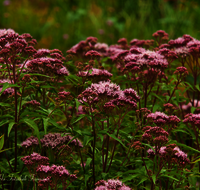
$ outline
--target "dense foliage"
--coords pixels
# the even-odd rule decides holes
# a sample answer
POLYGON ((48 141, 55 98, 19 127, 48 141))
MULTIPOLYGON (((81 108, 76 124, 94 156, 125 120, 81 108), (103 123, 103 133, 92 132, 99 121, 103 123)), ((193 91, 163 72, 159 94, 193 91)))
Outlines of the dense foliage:
POLYGON ((164 30, 159 30, 152 35, 153 40, 144 40, 132 39, 129 44, 126 38, 119 39, 117 44, 108 46, 104 43, 98 43, 98 39, 94 37, 89 37, 70 48, 65 57, 59 49, 34 49, 37 42, 29 33, 20 35, 11 29, 0 29, 0 108, 0 125, 1 129, 0 148, 1 160, 0 165, 1 189, 94 189, 98 190, 109 189, 125 190, 138 189, 195 189, 199 186, 200 158, 199 132, 200 122, 200 80, 199 76, 200 72, 199 58, 200 54, 200 41, 186 34, 172 41, 164 30))

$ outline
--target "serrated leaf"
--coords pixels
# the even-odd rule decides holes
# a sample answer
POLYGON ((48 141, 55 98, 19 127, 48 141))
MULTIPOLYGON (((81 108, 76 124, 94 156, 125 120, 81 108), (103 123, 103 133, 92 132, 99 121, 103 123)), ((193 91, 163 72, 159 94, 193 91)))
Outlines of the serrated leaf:
POLYGON ((13 125, 14 127, 15 122, 14 121, 10 121, 12 122, 9 122, 8 131, 8 136, 9 138, 10 130, 11 132, 13 125))

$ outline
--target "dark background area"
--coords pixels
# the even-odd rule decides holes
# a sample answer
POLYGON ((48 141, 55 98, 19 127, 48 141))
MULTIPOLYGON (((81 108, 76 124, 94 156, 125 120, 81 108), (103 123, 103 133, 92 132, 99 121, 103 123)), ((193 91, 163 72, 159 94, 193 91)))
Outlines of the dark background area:
POLYGON ((46 48, 51 49, 56 48, 61 50, 64 52, 81 40, 85 40, 89 36, 93 36, 97 37, 99 42, 104 42, 109 44, 115 44, 119 38, 125 37, 129 41, 135 38, 140 39, 153 39, 152 34, 158 30, 164 30, 169 34, 169 38, 172 39, 182 36, 184 34, 188 34, 195 38, 200 39, 200 0, 125 0, 72 0, 4 0, 0 0, 0 28, 13 28, 18 34, 29 33, 38 41, 38 48, 46 48))

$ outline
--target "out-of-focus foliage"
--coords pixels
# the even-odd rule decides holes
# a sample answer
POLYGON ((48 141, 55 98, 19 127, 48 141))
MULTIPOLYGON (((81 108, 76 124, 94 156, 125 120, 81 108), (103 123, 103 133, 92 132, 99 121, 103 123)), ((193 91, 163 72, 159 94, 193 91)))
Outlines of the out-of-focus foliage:
POLYGON ((42 47, 51 49, 56 48, 65 51, 73 45, 89 36, 94 36, 98 38, 101 43, 103 41, 109 44, 116 43, 118 39, 124 37, 131 41, 133 38, 144 39, 150 39, 152 38, 151 34, 160 29, 165 30, 172 39, 187 33, 196 38, 200 38, 200 22, 199 18, 200 10, 200 4, 198 0, 153 0, 111 0, 107 1, 97 0, 31 0, 0 0, 0 28, 11 28, 20 34, 25 33, 31 33, 32 36, 37 39, 39 43, 38 48, 42 47))

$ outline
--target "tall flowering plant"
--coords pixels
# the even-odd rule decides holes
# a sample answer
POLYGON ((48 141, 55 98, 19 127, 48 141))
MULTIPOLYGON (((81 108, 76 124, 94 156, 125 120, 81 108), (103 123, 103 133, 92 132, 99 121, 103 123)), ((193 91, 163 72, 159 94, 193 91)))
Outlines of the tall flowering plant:
POLYGON ((199 155, 200 151, 199 142, 199 75, 199 41, 188 35, 183 36, 173 40, 169 40, 169 36, 165 31, 159 30, 152 35, 154 39, 146 40, 132 39, 129 44, 126 38, 119 39, 117 43, 109 46, 105 43, 99 43, 97 38, 91 37, 81 41, 66 52, 66 57, 59 49, 35 49, 36 41, 28 34, 19 35, 11 29, 1 29, 0 35, 0 124, 2 128, 0 136, 0 184, 3 189, 94 189, 114 189, 118 190, 143 189, 194 189, 199 188, 199 155))

